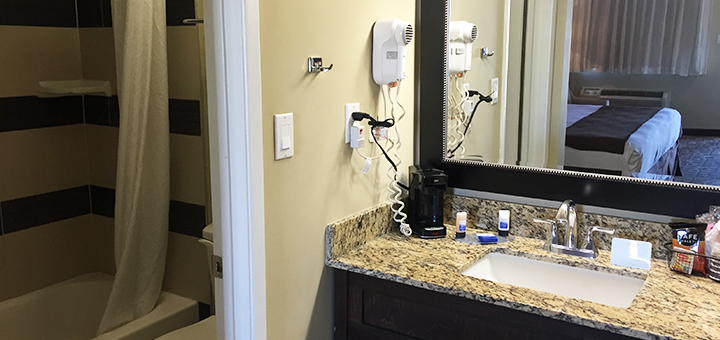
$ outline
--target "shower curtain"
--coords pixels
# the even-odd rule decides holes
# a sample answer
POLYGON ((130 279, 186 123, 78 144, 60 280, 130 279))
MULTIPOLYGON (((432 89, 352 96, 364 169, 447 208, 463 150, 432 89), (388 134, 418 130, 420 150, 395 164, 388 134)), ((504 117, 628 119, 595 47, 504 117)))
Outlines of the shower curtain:
POLYGON ((112 0, 112 5, 117 68, 120 117, 115 216, 115 251, 116 273, 109 301, 99 327, 99 335, 149 313, 154 308, 161 290, 165 266, 168 232, 169 188, 169 134, 165 0, 112 0))

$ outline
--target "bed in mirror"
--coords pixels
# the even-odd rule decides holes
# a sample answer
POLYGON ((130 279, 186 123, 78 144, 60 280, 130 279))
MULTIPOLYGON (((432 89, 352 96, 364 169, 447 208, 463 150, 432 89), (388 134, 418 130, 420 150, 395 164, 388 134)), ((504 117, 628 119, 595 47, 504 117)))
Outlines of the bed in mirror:
POLYGON ((720 102, 720 48, 711 33, 720 30, 720 6, 711 6, 713 0, 674 1, 656 0, 636 4, 631 1, 561 0, 445 1, 418 0, 419 43, 416 49, 417 113, 417 163, 439 167, 449 173, 453 187, 548 199, 574 198, 587 204, 673 216, 691 217, 720 201, 720 117, 714 113, 720 102))

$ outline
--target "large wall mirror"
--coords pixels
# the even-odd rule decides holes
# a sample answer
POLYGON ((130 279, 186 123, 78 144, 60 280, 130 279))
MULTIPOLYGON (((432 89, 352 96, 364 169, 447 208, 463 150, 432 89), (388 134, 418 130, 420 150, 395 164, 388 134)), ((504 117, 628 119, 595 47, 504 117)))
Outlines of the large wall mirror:
POLYGON ((720 0, 536 0, 446 1, 418 0, 418 43, 416 47, 417 115, 417 163, 439 167, 449 173, 452 187, 555 200, 571 198, 585 204, 672 216, 691 217, 720 202, 720 85, 720 0))

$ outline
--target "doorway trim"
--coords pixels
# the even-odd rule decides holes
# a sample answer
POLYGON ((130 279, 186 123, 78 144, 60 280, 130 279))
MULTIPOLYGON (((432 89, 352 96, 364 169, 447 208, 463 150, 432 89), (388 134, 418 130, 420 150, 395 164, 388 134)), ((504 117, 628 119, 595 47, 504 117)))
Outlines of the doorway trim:
POLYGON ((217 339, 250 339, 263 340, 267 338, 266 313, 263 156, 261 72, 259 21, 259 0, 206 0, 204 4, 208 94, 209 128, 214 231, 221 242, 215 242, 215 254, 223 257, 223 279, 216 279, 217 339))

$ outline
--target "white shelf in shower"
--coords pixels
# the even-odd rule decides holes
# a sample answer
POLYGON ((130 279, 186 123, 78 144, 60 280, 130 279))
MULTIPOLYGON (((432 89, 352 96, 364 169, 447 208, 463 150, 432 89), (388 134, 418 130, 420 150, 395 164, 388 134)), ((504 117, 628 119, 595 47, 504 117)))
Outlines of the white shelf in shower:
POLYGON ((42 90, 38 95, 38 97, 56 97, 76 95, 87 95, 91 94, 96 95, 101 95, 109 97, 113 94, 112 93, 110 82, 105 80, 86 80, 82 79, 78 80, 43 81, 38 81, 42 90))

